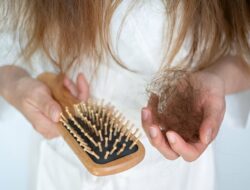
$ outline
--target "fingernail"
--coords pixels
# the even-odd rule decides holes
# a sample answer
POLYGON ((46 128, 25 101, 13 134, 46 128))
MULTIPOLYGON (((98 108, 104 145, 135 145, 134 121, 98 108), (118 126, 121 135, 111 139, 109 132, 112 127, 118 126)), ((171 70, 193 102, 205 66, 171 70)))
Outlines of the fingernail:
POLYGON ((155 127, 150 127, 149 130, 149 135, 151 139, 152 137, 152 139, 156 137, 157 135, 157 129, 153 128, 155 127))
POLYGON ((167 133, 166 135, 169 142, 169 143, 174 144, 176 141, 176 139, 174 135, 170 133, 167 133))
POLYGON ((148 109, 147 111, 144 107, 142 110, 142 118, 144 121, 148 119, 149 111, 148 113, 148 109))
POLYGON ((211 128, 207 130, 206 135, 206 140, 205 138, 206 144, 209 144, 211 142, 212 138, 212 129, 211 128))
POLYGON ((56 107, 52 107, 50 111, 50 116, 52 120, 52 121, 57 122, 58 122, 59 117, 60 113, 56 107))

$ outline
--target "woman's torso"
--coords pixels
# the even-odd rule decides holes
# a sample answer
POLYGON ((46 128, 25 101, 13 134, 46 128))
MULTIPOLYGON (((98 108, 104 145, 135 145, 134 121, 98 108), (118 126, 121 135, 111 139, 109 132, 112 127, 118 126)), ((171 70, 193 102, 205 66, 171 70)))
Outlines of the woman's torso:
MULTIPOLYGON (((211 147, 195 162, 191 164, 185 162, 181 159, 174 161, 167 160, 156 150, 150 145, 148 140, 142 129, 140 112, 142 107, 146 106, 147 102, 147 98, 146 87, 152 78, 154 73, 159 69, 162 59, 163 51, 162 41, 165 18, 165 12, 164 7, 160 0, 155 1, 144 1, 135 6, 128 15, 124 23, 120 37, 116 46, 116 37, 123 17, 129 5, 129 1, 124 1, 120 6, 116 12, 112 24, 112 35, 114 43, 118 50, 118 56, 128 68, 137 72, 132 72, 121 67, 113 60, 110 58, 108 64, 101 64, 90 86, 91 96, 109 102, 125 115, 136 127, 140 128, 143 135, 141 140, 145 147, 146 151, 146 155, 143 161, 135 167, 127 171, 116 175, 104 177, 96 177, 87 172, 73 153, 61 138, 43 143, 41 150, 41 158, 38 179, 38 189, 103 189, 107 190, 118 189, 158 189, 181 190, 188 189, 192 190, 205 189, 209 190, 213 189, 214 181, 213 155, 211 147)), ((87 65, 78 68, 77 72, 83 72, 90 81, 91 74, 88 63, 83 63, 87 65)), ((179 56, 186 53, 184 48, 179 56)))

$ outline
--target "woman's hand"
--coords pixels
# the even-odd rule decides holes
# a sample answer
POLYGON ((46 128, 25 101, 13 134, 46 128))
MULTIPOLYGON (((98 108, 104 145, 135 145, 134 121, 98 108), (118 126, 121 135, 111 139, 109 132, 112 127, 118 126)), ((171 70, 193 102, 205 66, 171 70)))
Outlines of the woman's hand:
POLYGON ((159 127, 153 124, 152 115, 150 107, 142 108, 142 123, 145 131, 152 145, 157 149, 168 159, 174 160, 181 156, 184 160, 189 161, 193 161, 197 159, 203 152, 207 147, 211 141, 215 138, 217 134, 224 116, 225 108, 225 92, 224 81, 216 75, 205 71, 201 71, 192 75, 192 82, 197 83, 200 88, 200 92, 196 100, 204 111, 204 115, 201 123, 200 130, 200 140, 196 143, 188 143, 184 141, 182 137, 173 131, 168 131, 165 138, 162 134, 159 127))
MULTIPOLYGON (((39 81, 28 76, 25 76, 16 81, 12 83, 5 98, 8 101, 18 109, 30 122, 36 131, 37 131, 46 138, 50 139, 58 136, 59 134, 56 127, 56 124, 59 120, 61 109, 58 103, 52 98, 51 93, 49 89, 46 85, 39 81)), ((89 91, 88 89, 88 85, 83 75, 79 74, 75 85, 69 78, 65 77, 64 82, 65 87, 70 91, 72 95, 83 101, 87 100, 89 91)))

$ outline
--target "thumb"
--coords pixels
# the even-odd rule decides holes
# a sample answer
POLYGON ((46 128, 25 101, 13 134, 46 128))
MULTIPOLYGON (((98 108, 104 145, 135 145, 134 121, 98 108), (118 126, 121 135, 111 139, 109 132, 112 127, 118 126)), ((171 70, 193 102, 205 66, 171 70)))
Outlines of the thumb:
POLYGON ((54 122, 58 122, 60 117, 61 109, 60 105, 52 98, 50 92, 48 91, 45 92, 40 94, 36 96, 35 106, 37 107, 40 112, 52 121, 54 122))
MULTIPOLYGON (((210 105, 208 105, 204 112, 204 116, 203 120, 201 124, 200 133, 201 142, 205 144, 209 144, 214 138, 217 134, 221 123, 222 118, 221 120, 223 114, 220 109, 219 109, 215 106, 212 104, 210 105)), ((216 103, 215 105, 217 105, 216 103)))

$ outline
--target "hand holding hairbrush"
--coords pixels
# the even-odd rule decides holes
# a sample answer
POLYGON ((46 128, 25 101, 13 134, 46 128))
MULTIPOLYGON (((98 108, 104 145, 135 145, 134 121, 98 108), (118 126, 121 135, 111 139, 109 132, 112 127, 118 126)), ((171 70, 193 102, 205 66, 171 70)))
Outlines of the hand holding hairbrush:
MULTIPOLYGON (((162 71, 154 78, 148 90, 150 94, 147 109, 150 113, 150 125, 148 122, 146 127, 144 126, 146 133, 150 129, 154 129, 154 134, 158 134, 157 138, 152 138, 152 143, 164 155, 168 158, 173 159, 177 158, 180 154, 185 160, 192 161, 198 158, 208 145, 216 136, 223 118, 225 110, 225 102, 224 85, 223 80, 211 73, 204 71, 192 72, 177 68, 162 71)), ((144 121, 145 124, 148 121, 144 121)))
POLYGON ((104 102, 90 99, 86 102, 79 102, 79 100, 75 98, 67 91, 63 85, 63 75, 57 75, 50 73, 44 73, 37 78, 46 84, 52 92, 53 98, 58 101, 62 108, 65 108, 61 115, 60 122, 57 126, 60 133, 87 169, 93 174, 99 176, 114 174, 128 169, 136 165, 144 158, 145 150, 139 139, 139 130, 133 128, 129 121, 125 121, 125 118, 114 107, 109 104, 104 104, 104 102))

